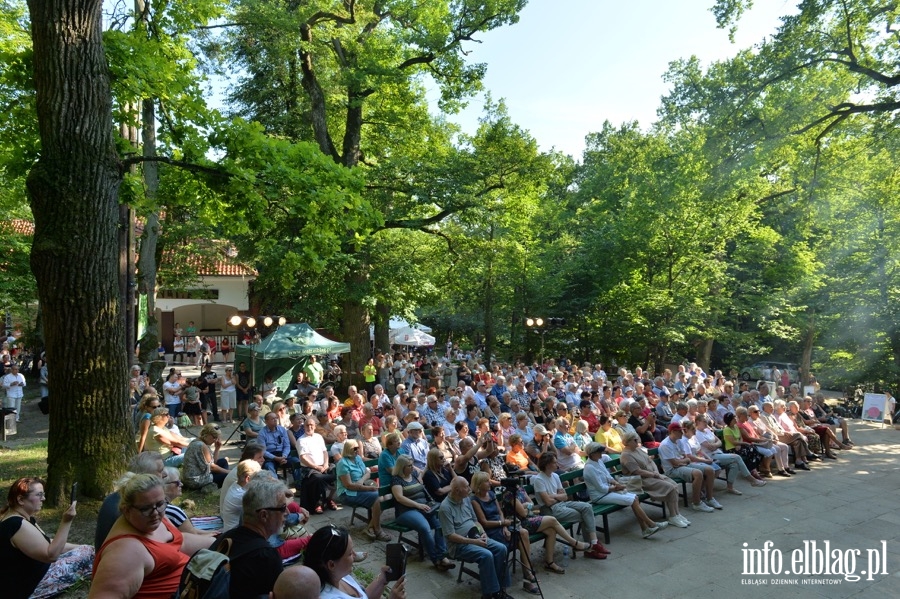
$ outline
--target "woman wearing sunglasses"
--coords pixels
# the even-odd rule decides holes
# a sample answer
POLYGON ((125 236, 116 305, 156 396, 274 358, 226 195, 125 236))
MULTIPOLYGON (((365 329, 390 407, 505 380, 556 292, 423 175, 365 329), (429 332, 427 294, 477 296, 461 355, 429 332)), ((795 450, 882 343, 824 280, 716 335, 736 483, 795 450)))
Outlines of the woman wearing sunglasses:
MULTIPOLYGON (((365 589, 352 575, 354 559, 354 543, 348 532, 330 525, 318 530, 314 533, 305 553, 304 565, 310 568, 318 575, 321 586, 319 599, 366 599, 370 597, 382 597, 387 583, 386 576, 390 569, 386 566, 382 567, 380 572, 365 589)), ((401 576, 390 591, 388 599, 405 599, 405 576, 401 576)))

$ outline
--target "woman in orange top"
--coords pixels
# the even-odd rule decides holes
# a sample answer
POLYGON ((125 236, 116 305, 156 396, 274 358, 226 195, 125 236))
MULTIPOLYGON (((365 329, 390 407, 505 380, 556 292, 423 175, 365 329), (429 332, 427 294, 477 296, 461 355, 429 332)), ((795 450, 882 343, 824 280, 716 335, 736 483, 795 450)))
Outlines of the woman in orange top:
POLYGON ((522 438, 519 434, 512 434, 509 439, 509 449, 506 456, 506 463, 514 465, 518 470, 522 471, 527 470, 537 472, 538 468, 530 458, 524 449, 524 445, 522 438))
POLYGON ((122 489, 120 507, 122 514, 111 530, 106 541, 97 552, 89 598, 98 599, 110 597, 144 599, 170 599, 178 588, 182 571, 190 556, 198 550, 210 546, 210 537, 181 532, 164 518, 166 502, 162 479, 152 474, 139 474, 133 476, 122 489))

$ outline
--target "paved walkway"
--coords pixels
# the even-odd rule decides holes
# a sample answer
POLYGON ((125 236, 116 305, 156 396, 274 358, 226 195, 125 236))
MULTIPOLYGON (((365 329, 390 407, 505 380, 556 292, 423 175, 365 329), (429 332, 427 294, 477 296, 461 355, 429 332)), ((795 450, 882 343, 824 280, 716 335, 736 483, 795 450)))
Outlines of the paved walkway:
MULTIPOLYGON (((610 515, 612 554, 605 562, 580 558, 566 563, 567 573, 561 576, 540 570, 539 577, 545 598, 562 599, 713 597, 719 599, 785 597, 831 598, 862 597, 870 599, 900 598, 900 464, 895 456, 900 445, 900 431, 854 420, 850 432, 857 445, 856 450, 839 452, 840 460, 813 463, 813 472, 801 472, 789 479, 775 479, 763 488, 752 488, 743 481, 736 483, 744 496, 720 495, 724 510, 709 514, 684 512, 693 524, 687 529, 669 527, 647 540, 640 539, 639 528, 628 509, 610 515), (843 576, 744 576, 743 543, 750 549, 762 549, 765 541, 772 541, 770 556, 780 550, 784 568, 791 569, 791 552, 814 540, 820 550, 828 540, 832 552, 837 549, 846 563, 847 550, 860 549, 854 569, 862 578, 856 582, 845 581, 843 576), (868 580, 867 549, 881 549, 884 540, 886 564, 872 580, 868 580)), ((478 583, 465 575, 461 583, 456 582, 457 569, 442 574, 412 554, 408 566, 407 598, 413 599, 449 599, 479 597, 478 583)), ((371 571, 384 562, 383 544, 368 542, 358 524, 352 531, 356 548, 370 551, 370 558, 360 565, 371 571)), ((350 509, 324 516, 313 516, 312 527, 321 526, 329 516, 337 525, 348 526, 350 509)), ((509 592, 519 599, 530 596, 521 589, 521 568, 509 592)), ((531 552, 537 564, 543 559, 542 548, 535 546, 531 552)), ((648 506, 648 515, 659 518, 659 511, 648 506)), ((556 557, 558 564, 563 561, 559 544, 556 557)))

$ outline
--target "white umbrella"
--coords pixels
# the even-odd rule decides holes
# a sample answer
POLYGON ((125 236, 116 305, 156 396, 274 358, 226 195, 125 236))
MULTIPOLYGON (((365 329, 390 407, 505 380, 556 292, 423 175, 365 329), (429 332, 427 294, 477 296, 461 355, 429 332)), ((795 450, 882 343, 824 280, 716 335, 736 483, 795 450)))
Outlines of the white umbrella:
POLYGON ((392 344, 396 345, 413 346, 417 347, 432 346, 435 344, 435 338, 420 330, 410 327, 405 327, 400 329, 392 330, 390 334, 390 340, 392 344))

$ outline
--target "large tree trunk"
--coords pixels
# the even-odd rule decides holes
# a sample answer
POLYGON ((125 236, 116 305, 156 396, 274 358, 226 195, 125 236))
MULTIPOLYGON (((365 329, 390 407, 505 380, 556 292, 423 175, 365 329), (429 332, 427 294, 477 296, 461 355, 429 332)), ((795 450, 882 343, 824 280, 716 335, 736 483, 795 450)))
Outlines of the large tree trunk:
POLYGON ((383 351, 386 355, 390 353, 390 330, 389 326, 391 314, 391 309, 389 305, 383 302, 377 302, 375 310, 377 315, 374 324, 374 349, 383 351))
POLYGON ((43 310, 48 360, 53 370, 54 399, 50 417, 47 497, 54 506, 66 502, 70 483, 78 479, 84 495, 100 498, 108 492, 134 447, 127 400, 128 379, 123 320, 119 300, 117 257, 118 194, 121 177, 113 140, 109 75, 101 37, 101 0, 29 0, 34 53, 34 76, 41 144, 40 158, 30 172, 27 184, 36 226, 31 259, 43 310))
MULTIPOLYGON (((711 371, 711 356, 715 339, 711 338, 708 338, 701 341, 697 350, 697 364, 707 372, 711 371)), ((661 372, 664 367, 663 363, 659 363, 657 372, 661 372)))
POLYGON ((810 381, 811 363, 811 357, 817 332, 816 327, 816 313, 814 308, 810 308, 808 312, 808 319, 804 338, 800 369, 800 378, 801 390, 810 381))
MULTIPOLYGON (((489 372, 492 366, 492 357, 494 350, 494 344, 495 334, 493 318, 494 299, 493 258, 494 252, 490 250, 487 253, 487 271, 483 286, 483 319, 485 339, 485 343, 483 359, 485 365, 489 372)), ((493 223, 491 223, 489 237, 490 245, 493 245, 495 233, 495 228, 493 223)))
POLYGON ((365 293, 368 286, 368 280, 362 266, 356 264, 347 276, 345 286, 347 294, 343 302, 343 312, 342 333, 344 340, 351 344, 348 363, 342 369, 344 373, 343 382, 349 385, 354 385, 360 389, 364 388, 363 369, 371 355, 371 347, 369 327, 370 321, 369 311, 359 296, 365 293))
MULTIPOLYGON (((147 297, 147 311, 148 319, 146 331, 140 340, 140 361, 147 366, 149 380, 153 382, 160 380, 166 362, 158 360, 157 349, 160 343, 160 331, 155 312, 155 294, 157 279, 157 261, 160 226, 159 213, 155 210, 147 218, 142 236, 138 265, 138 292, 147 297)), ((156 133, 155 100, 145 98, 142 102, 142 140, 143 156, 151 158, 157 156, 156 147, 157 140, 156 133)), ((145 193, 150 204, 155 205, 159 186, 159 174, 158 163, 149 160, 143 167, 145 193)))

